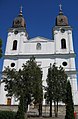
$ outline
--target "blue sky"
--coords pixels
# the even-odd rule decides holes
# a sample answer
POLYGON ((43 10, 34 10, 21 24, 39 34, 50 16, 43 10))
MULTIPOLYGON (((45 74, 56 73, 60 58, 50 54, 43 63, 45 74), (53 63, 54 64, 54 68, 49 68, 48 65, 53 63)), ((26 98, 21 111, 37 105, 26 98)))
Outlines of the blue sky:
MULTIPOLYGON (((78 67, 78 35, 78 0, 46 0, 0 0, 0 38, 2 39, 3 43, 3 54, 4 52, 4 51, 6 43, 8 30, 12 25, 14 19, 19 13, 20 7, 22 4, 23 8, 23 15, 26 21, 26 28, 30 38, 36 37, 37 36, 41 36, 50 39, 52 39, 52 28, 54 27, 55 23, 56 16, 58 15, 59 11, 59 4, 61 3, 62 5, 63 13, 68 17, 69 25, 72 26, 73 30, 73 36, 74 48, 76 55, 76 65, 78 70, 78 67)), ((1 71, 3 59, 2 57, 0 60, 0 71, 1 71)))

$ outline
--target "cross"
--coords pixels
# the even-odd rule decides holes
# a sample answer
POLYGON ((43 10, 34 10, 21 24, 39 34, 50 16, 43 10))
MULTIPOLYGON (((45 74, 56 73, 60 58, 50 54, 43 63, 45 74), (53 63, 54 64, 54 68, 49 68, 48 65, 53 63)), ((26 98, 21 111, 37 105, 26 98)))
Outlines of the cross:
POLYGON ((62 11, 62 5, 60 3, 59 8, 60 6, 60 11, 62 11))
POLYGON ((20 10, 21 14, 22 13, 22 9, 23 7, 21 5, 20 10))

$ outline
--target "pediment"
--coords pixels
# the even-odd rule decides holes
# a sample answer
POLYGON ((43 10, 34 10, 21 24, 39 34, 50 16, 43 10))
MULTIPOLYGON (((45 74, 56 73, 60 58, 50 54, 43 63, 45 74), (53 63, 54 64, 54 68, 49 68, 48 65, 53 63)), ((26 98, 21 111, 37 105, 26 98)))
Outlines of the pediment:
POLYGON ((36 37, 31 39, 30 38, 29 42, 48 42, 52 40, 42 37, 36 37))

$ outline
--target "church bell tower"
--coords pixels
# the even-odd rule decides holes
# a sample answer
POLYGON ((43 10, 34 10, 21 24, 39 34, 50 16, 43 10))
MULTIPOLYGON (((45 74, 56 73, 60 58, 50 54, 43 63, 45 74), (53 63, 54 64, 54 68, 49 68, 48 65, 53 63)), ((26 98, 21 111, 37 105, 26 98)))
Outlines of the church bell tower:
POLYGON ((10 28, 9 28, 8 32, 7 43, 6 48, 5 55, 13 55, 11 54, 15 55, 18 55, 19 53, 23 53, 23 44, 25 43, 22 43, 28 40, 28 35, 26 31, 26 23, 22 13, 22 6, 20 9, 20 13, 19 14, 13 21, 12 27, 10 28))
POLYGON ((61 65, 65 70, 68 76, 68 78, 70 81, 72 88, 73 95, 74 101, 75 105, 76 104, 76 100, 74 94, 75 93, 77 92, 77 77, 76 72, 77 74, 76 70, 75 61, 75 55, 73 47, 73 39, 72 32, 72 28, 73 27, 69 26, 68 19, 63 13, 62 9, 62 5, 60 5, 60 8, 58 16, 57 15, 55 25, 53 29, 54 45, 55 59, 55 63, 59 66, 61 65))
POLYGON ((73 27, 69 26, 68 19, 63 13, 61 6, 63 5, 60 5, 60 8, 58 16, 57 15, 56 20, 55 27, 53 29, 54 38, 55 42, 55 53, 57 54, 62 53, 66 53, 64 54, 69 53, 74 53, 73 48, 72 32, 72 28, 73 27))
POLYGON ((4 70, 5 65, 7 67, 8 66, 14 68, 16 68, 18 70, 19 69, 18 64, 18 56, 23 54, 25 49, 24 50, 25 46, 25 43, 28 39, 28 35, 26 29, 26 23, 22 13, 22 8, 21 6, 19 14, 13 21, 12 27, 10 28, 9 28, 8 32, 7 41, 5 53, 5 57, 3 69, 4 70))
MULTIPOLYGON (((14 69, 18 70, 20 65, 19 62, 19 57, 21 57, 21 56, 24 52, 25 45, 25 41, 26 43, 28 39, 28 35, 26 29, 26 23, 22 13, 22 8, 21 6, 19 14, 13 21, 12 27, 10 29, 9 27, 8 33, 6 47, 4 58, 3 70, 5 70, 5 67, 9 66, 11 68, 16 68, 14 69)), ((14 96, 11 100, 11 97, 7 98, 6 95, 6 93, 8 92, 4 91, 4 82, 1 86, 1 90, 0 97, 2 97, 4 98, 1 98, 0 103, 1 104, 8 104, 6 105, 10 104, 8 105, 13 104, 18 104, 18 102, 16 102, 14 96)))

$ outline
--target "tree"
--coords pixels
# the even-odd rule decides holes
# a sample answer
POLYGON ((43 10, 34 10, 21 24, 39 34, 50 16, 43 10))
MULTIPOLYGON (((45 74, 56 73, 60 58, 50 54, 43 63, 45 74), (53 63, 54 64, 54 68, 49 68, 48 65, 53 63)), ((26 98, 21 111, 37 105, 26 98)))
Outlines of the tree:
POLYGON ((20 98, 20 103, 19 104, 17 113, 15 119, 24 119, 25 118, 24 115, 25 117, 24 112, 24 100, 22 95, 20 98))
POLYGON ((34 100, 35 104, 39 105, 39 116, 42 116, 42 107, 43 95, 42 82, 42 72, 39 67, 37 67, 35 77, 36 77, 33 81, 33 85, 34 83, 33 87, 34 91, 33 89, 33 96, 35 100, 35 102, 34 100), (41 75, 38 75, 39 74, 41 75))
POLYGON ((52 89, 53 91, 52 79, 51 68, 51 64, 49 70, 48 68, 48 73, 46 83, 47 81, 47 85, 46 92, 47 90, 46 94, 47 102, 50 102, 50 117, 52 117, 52 104, 53 96, 52 89))
POLYGON ((55 62, 51 68, 51 64, 50 67, 48 70, 47 81, 46 79, 47 83, 47 88, 46 86, 47 95, 46 93, 48 102, 50 102, 50 118, 52 115, 52 100, 54 103, 55 115, 57 118, 58 112, 58 103, 59 101, 63 101, 64 103, 64 100, 66 92, 66 88, 67 76, 64 70, 61 66, 59 67, 58 68, 55 64, 55 62))
POLYGON ((4 78, 5 86, 5 90, 8 91, 7 97, 8 96, 14 96, 20 101, 19 106, 18 112, 20 112, 20 109, 24 110, 24 112, 27 112, 28 104, 29 104, 33 101, 31 100, 36 100, 34 101, 39 102, 40 105, 42 101, 42 96, 43 98, 42 93, 42 72, 38 65, 37 64, 35 60, 36 59, 32 57, 31 59, 30 57, 30 61, 29 59, 24 65, 23 63, 22 69, 19 69, 19 71, 15 71, 17 70, 13 68, 14 69, 8 68, 10 67, 5 68, 4 75, 5 73, 5 80, 4 78), (20 105, 23 104, 24 104, 24 107, 20 105), (22 104, 21 102, 22 100, 22 104))
POLYGON ((74 114, 74 107, 72 95, 72 91, 70 83, 70 81, 67 82, 67 86, 66 90, 67 88, 66 97, 66 114, 65 119, 75 119, 74 114))
POLYGON ((2 40, 0 38, 0 59, 2 56, 2 40))

